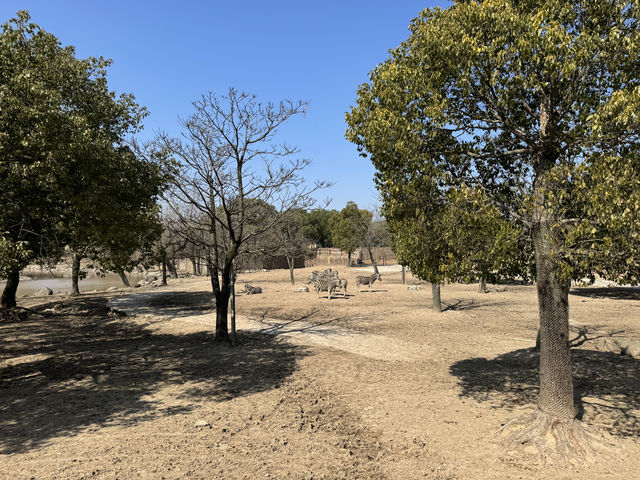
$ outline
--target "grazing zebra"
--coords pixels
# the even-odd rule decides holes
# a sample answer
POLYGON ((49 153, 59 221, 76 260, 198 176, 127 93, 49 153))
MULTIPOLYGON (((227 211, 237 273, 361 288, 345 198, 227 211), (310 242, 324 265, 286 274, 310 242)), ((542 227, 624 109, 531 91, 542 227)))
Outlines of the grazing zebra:
POLYGON ((331 295, 339 285, 340 281, 339 279, 330 277, 320 276, 316 281, 314 287, 319 296, 321 291, 327 291, 329 300, 331 299, 331 295))
POLYGON ((369 287, 369 292, 371 292, 371 287, 373 283, 377 280, 382 281, 381 275, 378 273, 374 273, 374 274, 367 276, 357 276, 356 279, 356 286, 359 287, 363 285, 368 285, 369 287))

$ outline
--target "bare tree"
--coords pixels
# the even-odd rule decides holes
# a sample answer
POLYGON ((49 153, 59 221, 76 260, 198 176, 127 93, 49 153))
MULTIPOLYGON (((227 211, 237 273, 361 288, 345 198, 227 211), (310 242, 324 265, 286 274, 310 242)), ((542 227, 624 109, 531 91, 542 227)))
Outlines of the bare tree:
POLYGON ((300 101, 284 101, 278 105, 259 103, 254 95, 239 92, 231 88, 226 95, 218 97, 210 92, 193 103, 194 113, 180 122, 183 129, 181 138, 173 138, 161 133, 155 143, 156 153, 172 157, 179 165, 179 173, 168 197, 169 204, 178 219, 187 227, 184 232, 193 232, 190 242, 203 248, 216 304, 216 341, 229 341, 228 326, 228 309, 231 292, 234 261, 239 255, 247 255, 260 250, 260 238, 274 227, 291 209, 308 208, 314 203, 311 194, 328 185, 322 181, 308 185, 302 176, 302 170, 310 164, 310 160, 293 158, 299 150, 285 143, 275 144, 278 128, 289 119, 306 111, 307 103, 300 101))

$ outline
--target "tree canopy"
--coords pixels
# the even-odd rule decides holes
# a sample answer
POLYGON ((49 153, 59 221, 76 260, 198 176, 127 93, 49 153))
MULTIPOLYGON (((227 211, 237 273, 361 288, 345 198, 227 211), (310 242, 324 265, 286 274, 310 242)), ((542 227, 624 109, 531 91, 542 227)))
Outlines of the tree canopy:
POLYGON ((359 209, 356 203, 349 201, 343 209, 337 214, 330 218, 330 225, 332 241, 334 246, 343 250, 347 253, 349 260, 349 266, 351 263, 351 255, 355 250, 363 245, 372 217, 372 213, 367 210, 359 209))
MULTIPOLYGON (((5 246, 4 252, 12 251, 17 254, 3 265, 3 273, 8 279, 2 298, 2 306, 15 306, 15 295, 20 271, 30 260, 59 255, 65 245, 74 242, 74 237, 95 238, 95 229, 117 228, 117 234, 109 239, 123 238, 122 222, 118 227, 111 221, 120 216, 143 210, 151 217, 158 185, 143 190, 132 178, 149 180, 151 170, 136 176, 132 171, 145 166, 121 149, 126 136, 136 132, 146 112, 128 94, 118 95, 108 89, 106 71, 111 61, 100 58, 77 59, 73 46, 63 47, 57 38, 31 22, 28 12, 20 11, 15 18, 3 24, 0 36, 0 188, 0 228, 5 246), (111 188, 109 198, 102 195, 111 188), (124 202, 113 202, 118 197, 124 202)), ((140 223, 138 232, 145 226, 140 223)))
POLYGON ((395 208, 416 186, 416 171, 423 184, 416 190, 432 205, 452 191, 470 201, 476 194, 506 220, 523 228, 535 253, 541 327, 541 386, 538 402, 540 427, 515 438, 540 444, 540 433, 552 427, 558 438, 558 450, 579 450, 571 376, 568 336, 568 292, 571 278, 602 276, 620 282, 638 284, 639 272, 637 257, 640 219, 640 159, 638 154, 640 79, 637 73, 640 54, 639 7, 635 2, 612 0, 575 1, 563 0, 531 1, 489 0, 481 2, 456 1, 449 9, 425 9, 411 24, 409 38, 390 53, 390 57, 371 72, 370 81, 359 88, 357 103, 347 115, 348 137, 370 158, 377 170, 376 181, 387 208, 395 208), (550 418, 561 422, 544 424, 550 418))

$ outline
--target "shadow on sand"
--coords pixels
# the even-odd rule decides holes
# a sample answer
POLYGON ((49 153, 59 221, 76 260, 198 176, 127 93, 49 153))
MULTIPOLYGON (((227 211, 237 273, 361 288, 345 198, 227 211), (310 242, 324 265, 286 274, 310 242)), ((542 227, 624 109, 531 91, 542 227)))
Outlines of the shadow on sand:
MULTIPOLYGON (((0 397, 0 453, 23 452, 41 445, 53 437, 73 434, 89 426, 128 425, 153 418, 189 412, 201 401, 219 401, 276 388, 295 370, 296 360, 306 354, 305 349, 282 342, 271 336, 248 332, 241 337, 242 344, 235 348, 213 344, 212 336, 204 333, 181 335, 155 334, 125 317, 109 312, 102 297, 81 297, 77 299, 49 303, 36 308, 37 313, 26 319, 0 322, 0 397), (178 406, 169 407, 150 397, 161 389, 173 386, 177 388, 178 406)), ((182 297, 181 301, 194 300, 182 297)))
POLYGON ((570 290, 570 295, 591 298, 605 298, 623 300, 640 300, 640 287, 575 287, 570 290))
MULTIPOLYGON (((596 421, 614 435, 640 437, 640 418, 637 413, 640 408, 640 360, 611 353, 580 349, 572 349, 572 357, 574 372, 574 388, 579 419, 588 411, 589 421, 596 421)), ((539 377, 538 373, 539 353, 531 349, 521 349, 498 356, 494 359, 478 358, 467 359, 454 363, 450 368, 450 373, 459 378, 459 384, 462 390, 459 396, 472 398, 477 401, 490 403, 492 408, 510 408, 518 405, 535 404, 538 391, 539 377)))

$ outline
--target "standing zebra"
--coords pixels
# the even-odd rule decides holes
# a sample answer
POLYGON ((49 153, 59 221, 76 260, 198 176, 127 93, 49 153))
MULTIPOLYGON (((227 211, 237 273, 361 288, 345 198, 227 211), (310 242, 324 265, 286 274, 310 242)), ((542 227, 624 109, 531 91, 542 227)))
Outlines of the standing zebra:
POLYGON ((369 292, 371 292, 371 287, 373 283, 377 280, 382 281, 381 275, 378 273, 374 273, 374 274, 367 276, 357 276, 356 279, 356 287, 360 287, 362 285, 368 285, 369 287, 369 292))
POLYGON ((316 279, 314 287, 319 296, 321 291, 327 291, 329 300, 331 299, 331 295, 340 284, 340 279, 336 278, 324 276, 321 276, 316 279))

